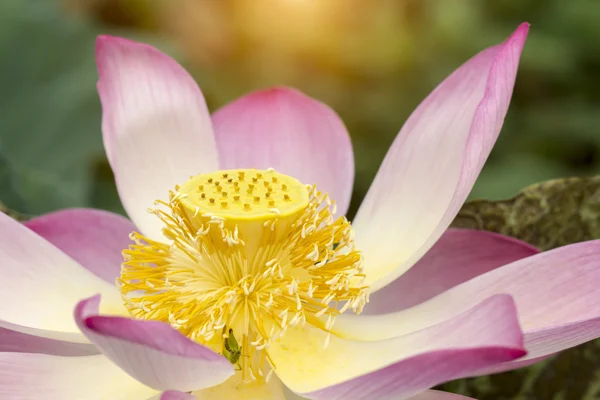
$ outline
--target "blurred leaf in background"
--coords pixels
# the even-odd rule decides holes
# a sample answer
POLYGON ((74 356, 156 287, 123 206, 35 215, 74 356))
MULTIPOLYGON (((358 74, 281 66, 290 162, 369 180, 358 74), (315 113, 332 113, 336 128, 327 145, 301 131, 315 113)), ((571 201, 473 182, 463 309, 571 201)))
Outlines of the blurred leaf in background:
POLYGON ((502 40, 522 21, 532 22, 532 29, 524 52, 511 109, 501 136, 473 192, 472 197, 507 198, 528 184, 563 176, 592 175, 600 172, 600 64, 600 2, 593 0, 492 0, 380 0, 373 2, 358 0, 261 0, 92 0, 63 0, 75 9, 108 25, 153 30, 173 40, 186 56, 212 108, 216 108, 246 92, 270 85, 286 84, 297 87, 332 106, 347 124, 356 148, 357 180, 350 215, 355 212, 392 140, 412 110, 450 72, 478 51, 502 40))
POLYGON ((0 5, 0 56, 5 67, 3 93, 0 97, 3 124, 0 138, 14 183, 23 196, 22 210, 38 213, 66 206, 92 205, 122 212, 101 147, 99 105, 94 88, 96 73, 93 61, 93 43, 96 32, 117 30, 125 36, 136 37, 142 31, 172 40, 186 56, 186 64, 196 76, 213 110, 243 93, 269 85, 284 84, 295 86, 333 106, 346 122, 356 148, 357 179, 350 215, 355 212, 392 140, 409 114, 433 87, 461 63, 481 49, 502 40, 520 21, 529 20, 533 26, 525 50, 512 104, 503 132, 473 191, 472 197, 507 198, 528 184, 561 176, 590 175, 600 172, 600 35, 600 3, 593 0, 574 0, 567 3, 557 0, 496 0, 485 2, 474 0, 383 0, 368 3, 360 0, 301 1, 279 0, 88 0, 7 0, 0 5))
MULTIPOLYGON (((11 167, 0 166, 1 174, 9 177, 22 197, 13 207, 22 212, 37 214, 69 206, 82 206, 88 204, 87 194, 91 185, 91 166, 90 161, 102 154, 99 102, 95 90, 96 73, 94 61, 94 42, 96 31, 83 22, 67 18, 52 1, 16 0, 7 0, 0 3, 0 58, 3 70, 0 85, 3 89, 0 98, 0 140, 4 157, 11 167)), ((13 202, 3 194, 2 201, 13 202)))
POLYGON ((2 195, 0 204, 3 204, 5 208, 17 210, 24 204, 24 198, 19 192, 19 190, 15 181, 15 174, 6 157, 4 149, 0 146, 0 188, 2 195))
MULTIPOLYGON (((2 185, 9 180, 11 190, 1 190, 0 200, 21 212, 36 215, 61 208, 89 206, 123 212, 103 149, 101 133, 101 109, 96 90, 97 74, 94 53, 95 40, 98 34, 114 31, 91 19, 67 13, 61 0, 6 0, 0 3, 0 61, 3 67, 0 83, 3 90, 0 96, 0 176, 2 185)), ((120 30, 118 34, 158 45, 164 52, 172 48, 155 36, 137 30, 120 30)))
MULTIPOLYGON (((600 176, 586 178, 572 178, 552 180, 527 187, 511 199, 499 201, 475 200, 464 205, 453 223, 455 227, 492 231, 524 240, 543 250, 547 250, 573 243, 600 238, 600 176)), ((494 375, 451 382, 440 387, 445 390, 467 395, 480 400, 540 400, 544 399, 569 400, 594 400, 600 398, 600 338, 566 351, 530 367, 494 375)))

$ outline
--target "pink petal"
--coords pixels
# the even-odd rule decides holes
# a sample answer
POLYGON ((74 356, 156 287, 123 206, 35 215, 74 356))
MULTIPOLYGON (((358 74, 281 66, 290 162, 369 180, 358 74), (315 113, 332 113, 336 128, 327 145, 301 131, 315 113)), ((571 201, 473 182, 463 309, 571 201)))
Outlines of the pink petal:
POLYGON ((0 352, 38 353, 53 355, 68 356, 94 355, 99 353, 98 349, 94 345, 82 343, 74 343, 51 339, 46 338, 19 332, 4 328, 0 328, 0 352))
POLYGON ((529 24, 523 24, 502 44, 486 49, 467 62, 443 82, 426 98, 405 123, 385 158, 354 222, 357 246, 363 251, 366 265, 367 283, 376 291, 407 271, 435 242, 447 228, 467 197, 499 133, 509 105, 520 56, 529 28, 529 24))
POLYGON ((174 390, 189 391, 214 386, 228 379, 234 372, 233 366, 227 359, 211 350, 192 341, 166 324, 156 321, 135 320, 127 318, 103 316, 97 315, 97 309, 100 299, 99 295, 79 302, 75 310, 75 319, 82 332, 103 351, 105 355, 126 372, 142 383, 158 390, 174 390))
POLYGON ((437 391, 433 390, 429 390, 410 398, 410 400, 476 400, 474 399, 452 393, 437 391))
POLYGON ((89 209, 66 209, 40 216, 25 222, 26 226, 50 242, 80 264, 99 277, 113 284, 120 273, 121 264, 123 260, 122 251, 127 248, 131 242, 128 235, 136 230, 135 226, 127 219, 117 214, 99 210, 89 209))
POLYGON ((86 341, 73 321, 71 311, 74 304, 81 299, 100 292, 106 299, 103 309, 107 312, 118 314, 124 309, 120 295, 115 286, 111 285, 80 266, 60 250, 23 225, 0 212, 0 236, 2 240, 0 248, 0 319, 0 326, 9 329, 51 338, 80 342, 86 341))
POLYGON ((504 349, 486 348, 488 349, 459 349, 447 351, 430 352, 398 363, 370 374, 315 392, 302 395, 315 400, 366 400, 392 397, 396 400, 410 399, 416 393, 424 389, 440 383, 468 376, 478 369, 496 362, 501 362, 507 359, 515 359, 526 352, 512 353, 504 349), (426 371, 419 375, 419 371, 426 371))
POLYGON ((484 376, 498 373, 516 369, 524 368, 538 363, 550 358, 554 355, 545 356, 536 358, 529 358, 525 357, 524 359, 502 363, 487 367, 477 372, 474 376, 484 376))
POLYGON ((306 184, 316 184, 319 189, 329 194, 332 200, 336 200, 340 216, 346 212, 350 200, 354 175, 354 163, 352 147, 349 135, 342 121, 330 107, 296 90, 284 87, 277 87, 247 95, 225 106, 213 115, 213 121, 221 168, 225 169, 240 168, 255 168, 266 169, 271 167, 278 171, 294 177, 306 184))
POLYGON ((588 341, 600 337, 600 244, 600 240, 574 244, 534 255, 493 270, 461 284, 422 304, 394 313, 370 316, 350 316, 342 315, 337 318, 333 329, 341 334, 364 340, 381 340, 428 327, 452 317, 490 296, 500 293, 506 293, 512 295, 517 305, 520 321, 525 337, 525 346, 528 352, 528 359, 543 357, 588 341))
POLYGON ((525 335, 525 342, 529 359, 544 357, 600 337, 600 286, 596 283, 600 282, 600 240, 570 245, 536 255, 513 263, 485 274, 475 279, 458 286, 438 297, 438 306, 445 304, 445 312, 450 313, 460 309, 470 302, 495 293, 510 293, 515 299, 519 313, 519 319, 525 335))
POLYGON ((139 383, 125 373, 102 355, 75 357, 64 357, 41 354, 9 353, 0 353, 0 399, 85 400, 94 400, 101 399, 120 400, 143 399, 152 396, 156 391, 139 383))
POLYGON ((366 314, 381 314, 397 311, 417 305, 459 284, 469 280, 477 276, 512 262, 538 253, 539 251, 527 243, 505 236, 489 232, 464 229, 451 229, 447 230, 428 252, 411 269, 394 281, 372 295, 369 303, 365 309, 366 314))
MULTIPOLYGON (((529 356, 520 363, 506 363, 502 367, 494 369, 493 373, 521 368, 538 362, 561 351, 587 342, 600 337, 600 316, 587 320, 567 323, 563 325, 546 326, 537 330, 525 330, 526 347, 532 352, 529 356)), ((595 314, 600 314, 596 307, 595 314)), ((546 313, 551 311, 546 308, 546 313)), ((570 306, 565 308, 572 310, 570 306)))
POLYGON ((468 375, 488 366, 522 357, 525 353, 522 347, 523 339, 518 325, 515 306, 509 295, 498 295, 485 300, 475 307, 452 319, 438 325, 402 336, 380 341, 360 342, 333 336, 327 348, 322 347, 327 333, 315 328, 295 328, 288 330, 284 336, 269 349, 269 354, 277 367, 275 371, 280 379, 292 390, 311 399, 328 399, 361 400, 386 398, 403 399, 408 398, 442 382, 468 375))
POLYGON ((218 169, 217 155, 210 118, 203 95, 190 75, 174 60, 151 46, 116 37, 100 36, 97 41, 96 52, 99 75, 98 89, 103 109, 103 121, 102 125, 106 152, 114 173, 121 200, 129 216, 144 234, 161 239, 161 224, 157 218, 147 213, 147 209, 153 206, 155 199, 168 199, 168 192, 178 184, 183 184, 190 176, 218 169))
POLYGON ((196 399, 196 396, 190 395, 192 394, 182 392, 174 391, 164 391, 157 400, 192 400, 196 399))

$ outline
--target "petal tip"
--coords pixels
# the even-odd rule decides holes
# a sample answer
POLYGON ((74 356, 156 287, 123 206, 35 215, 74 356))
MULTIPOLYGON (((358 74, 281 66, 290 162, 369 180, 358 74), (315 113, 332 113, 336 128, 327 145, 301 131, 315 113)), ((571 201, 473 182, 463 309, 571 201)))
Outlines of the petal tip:
POLYGON ((531 25, 527 22, 522 22, 513 33, 507 40, 506 43, 509 44, 514 43, 518 43, 522 47, 524 43, 527 38, 529 32, 530 26, 531 25))
POLYGON ((529 30, 531 25, 529 22, 522 22, 516 30, 522 32, 526 34, 529 30))
POLYGON ((306 98, 309 99, 308 96, 299 90, 288 86, 282 85, 274 86, 257 90, 245 96, 248 101, 257 102, 278 102, 282 100, 287 100, 302 99, 306 98))
POLYGON ((75 320, 79 323, 81 322, 87 325, 86 321, 88 316, 92 315, 98 312, 101 297, 100 293, 90 297, 82 300, 78 302, 75 308, 74 312, 74 316, 75 320))
POLYGON ((99 63, 105 55, 113 49, 129 42, 129 40, 121 37, 113 36, 105 34, 102 34, 97 36, 95 44, 95 50, 97 62, 99 63))
POLYGON ((135 41, 122 37, 105 34, 97 35, 96 42, 96 50, 102 50, 110 46, 114 47, 119 46, 135 45, 140 46, 149 46, 142 43, 135 42, 135 41))
POLYGON ((151 58, 153 62, 159 62, 166 59, 170 61, 171 58, 151 45, 135 41, 127 38, 103 34, 97 36, 96 40, 95 49, 96 60, 101 77, 105 66, 108 65, 110 59, 122 57, 133 58, 137 55, 151 58))
POLYGON ((487 301, 495 301, 492 299, 496 298, 500 302, 501 302, 508 312, 512 313, 513 317, 510 322, 512 323, 511 326, 514 336, 515 343, 518 349, 524 350, 525 343, 524 334, 522 330, 519 322, 518 313, 518 308, 515 299, 511 294, 506 293, 502 293, 490 297, 487 301))
POLYGON ((117 38, 107 34, 101 34, 97 36, 96 41, 96 45, 97 47, 101 46, 105 43, 117 38))
POLYGON ((511 360, 517 360, 527 355, 528 354, 527 350, 523 347, 524 348, 518 348, 510 349, 509 352, 509 356, 511 360))

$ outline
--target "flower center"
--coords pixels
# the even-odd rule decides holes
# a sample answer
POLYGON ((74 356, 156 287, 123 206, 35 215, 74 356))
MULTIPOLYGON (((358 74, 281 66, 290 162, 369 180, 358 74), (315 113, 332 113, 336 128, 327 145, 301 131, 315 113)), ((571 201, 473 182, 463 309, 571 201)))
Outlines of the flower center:
POLYGON ((268 357, 268 346, 290 327, 308 323, 330 332, 336 316, 349 309, 359 313, 368 300, 368 288, 360 284, 364 278, 361 253, 354 249, 351 224, 343 217, 334 220, 335 204, 313 186, 306 186, 295 179, 272 170, 239 169, 222 171, 195 176, 171 193, 168 202, 156 201, 160 208, 152 211, 164 222, 165 243, 155 241, 136 233, 131 234, 135 244, 124 251, 125 259, 118 281, 126 306, 134 317, 166 322, 190 338, 222 354, 239 367, 245 380, 268 378, 266 367, 277 368, 268 357))

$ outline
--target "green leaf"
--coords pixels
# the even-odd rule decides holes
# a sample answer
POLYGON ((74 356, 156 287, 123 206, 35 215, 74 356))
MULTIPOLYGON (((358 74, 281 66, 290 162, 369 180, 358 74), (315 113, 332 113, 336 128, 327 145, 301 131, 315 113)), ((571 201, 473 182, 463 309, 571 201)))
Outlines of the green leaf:
MULTIPOLYGON (((594 177, 557 179, 529 186, 510 199, 498 201, 476 200, 466 203, 451 226, 497 232, 523 240, 543 250, 547 250, 576 242, 600 238, 600 176, 594 177)), ((560 353, 555 357, 530 367, 495 375, 461 380, 441 385, 440 389, 462 394, 482 400, 512 399, 517 400, 559 399, 564 400, 591 400, 600 398, 600 364, 597 356, 600 352, 600 340, 596 340, 560 353)))
POLYGON ((7 159, 2 146, 0 146, 0 200, 0 211, 5 212, 9 209, 22 210, 26 209, 26 205, 23 197, 19 191, 14 179, 14 171, 7 159))
POLYGON ((576 178, 557 179, 532 185, 524 189, 513 198, 501 201, 475 200, 466 203, 453 223, 455 227, 471 228, 496 232, 523 240, 541 249, 546 250, 569 244, 592 239, 600 238, 600 176, 586 178, 576 178))
MULTIPOLYGON (((3 94, 0 98, 0 119, 2 123, 0 138, 5 148, 5 156, 12 167, 11 178, 19 187, 27 205, 27 213, 41 213, 67 206, 86 206, 90 184, 90 159, 103 154, 100 131, 100 108, 95 89, 96 73, 94 58, 94 43, 97 31, 84 22, 69 19, 60 10, 57 1, 7 0, 0 3, 0 58, 3 62, 3 72, 0 77, 3 94)), ((0 199, 7 202, 6 193, 2 193, 0 199)))

